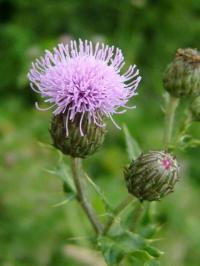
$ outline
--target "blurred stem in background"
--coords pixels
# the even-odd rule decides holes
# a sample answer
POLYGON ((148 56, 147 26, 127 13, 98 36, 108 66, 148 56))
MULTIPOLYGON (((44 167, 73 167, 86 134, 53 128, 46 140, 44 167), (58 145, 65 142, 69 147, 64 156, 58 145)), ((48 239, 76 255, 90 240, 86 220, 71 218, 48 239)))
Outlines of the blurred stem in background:
POLYGON ((174 120, 175 116, 175 112, 178 106, 179 102, 179 98, 173 96, 168 94, 166 100, 165 119, 164 136, 163 141, 165 150, 166 149, 168 149, 171 142, 172 135, 173 131, 174 120))

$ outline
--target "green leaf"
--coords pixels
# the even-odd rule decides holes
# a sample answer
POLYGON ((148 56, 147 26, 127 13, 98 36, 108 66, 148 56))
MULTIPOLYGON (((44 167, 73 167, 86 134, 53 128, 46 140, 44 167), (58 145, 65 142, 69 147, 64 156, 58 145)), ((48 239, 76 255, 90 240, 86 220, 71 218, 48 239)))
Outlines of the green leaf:
POLYGON ((150 225, 142 226, 140 229, 140 233, 143 237, 148 238, 150 238, 156 234, 160 228, 161 227, 154 224, 148 224, 150 225))
POLYGON ((125 256, 134 252, 139 251, 144 248, 145 248, 145 244, 144 239, 139 236, 139 235, 131 233, 131 232, 126 231, 122 233, 111 237, 106 236, 100 237, 98 241, 99 247, 100 247, 103 254, 108 265, 114 265, 120 262, 123 258, 125 256))
POLYGON ((124 265, 129 266, 134 266, 132 265, 137 266, 144 266, 144 263, 139 259, 135 257, 132 256, 130 257, 127 259, 126 259, 123 261, 124 265))
POLYGON ((126 142, 127 150, 130 160, 134 160, 137 159, 137 158, 141 153, 142 152, 139 146, 139 145, 136 140, 132 137, 126 125, 123 126, 126 142))
POLYGON ((60 176, 64 183, 64 191, 67 193, 72 192, 76 193, 76 191, 75 186, 73 181, 71 172, 68 166, 64 162, 60 162, 58 165, 57 169, 56 170, 57 175, 60 176))
POLYGON ((68 193, 68 194, 65 200, 56 204, 53 205, 53 207, 59 207, 70 202, 71 201, 76 198, 76 195, 73 193, 68 193))
POLYGON ((123 265, 130 266, 145 266, 143 265, 150 266, 160 266, 159 261, 158 261, 151 257, 147 252, 143 251, 138 251, 136 252, 135 252, 122 261, 126 263, 123 265))
POLYGON ((139 251, 137 251, 133 253, 134 257, 138 259, 140 260, 138 261, 144 262, 142 263, 148 262, 152 260, 152 256, 150 255, 149 254, 147 251, 141 250, 139 251))
POLYGON ((60 160, 57 166, 54 170, 45 170, 47 171, 51 174, 57 175, 63 182, 63 188, 64 192, 69 193, 77 194, 76 193, 76 191, 74 183, 72 176, 72 174, 68 165, 65 164, 63 160, 60 160))
POLYGON ((105 195, 97 184, 95 183, 94 182, 87 174, 86 172, 85 175, 85 176, 87 180, 91 185, 99 196, 102 201, 104 204, 106 210, 109 211, 113 212, 113 208, 109 202, 105 195))
POLYGON ((160 266, 160 262, 156 260, 152 260, 152 261, 145 263, 144 266, 160 266))
POLYGON ((148 246, 144 249, 153 257, 158 258, 165 253, 163 253, 163 252, 158 249, 154 247, 149 245, 150 246, 148 246))
POLYGON ((145 245, 145 241, 144 240, 140 235, 136 234, 133 233, 129 231, 126 231, 120 234, 115 237, 114 238, 114 239, 121 247, 126 254, 131 253, 139 250, 144 249, 145 245))
POLYGON ((154 202, 147 202, 143 203, 144 207, 144 211, 143 216, 141 222, 141 224, 144 226, 146 226, 155 222, 156 212, 157 214, 156 208, 156 204, 158 203, 154 202))
POLYGON ((102 252, 106 262, 109 266, 113 266, 119 263, 122 259, 124 254, 123 255, 123 251, 120 246, 116 245, 118 244, 110 238, 106 237, 100 237, 98 241, 98 244, 102 252))
MULTIPOLYGON (((154 247, 150 245, 149 246, 148 240, 145 239, 141 236, 137 234, 131 233, 133 232, 123 230, 122 232, 116 235, 108 236, 103 236, 99 237, 98 242, 100 248, 104 256, 107 263, 111 266, 115 265, 119 263, 123 260, 130 260, 135 257, 138 261, 143 263, 142 265, 147 262, 152 262, 152 263, 163 254, 161 251, 154 247)), ((144 264, 147 265, 149 264, 144 264)))

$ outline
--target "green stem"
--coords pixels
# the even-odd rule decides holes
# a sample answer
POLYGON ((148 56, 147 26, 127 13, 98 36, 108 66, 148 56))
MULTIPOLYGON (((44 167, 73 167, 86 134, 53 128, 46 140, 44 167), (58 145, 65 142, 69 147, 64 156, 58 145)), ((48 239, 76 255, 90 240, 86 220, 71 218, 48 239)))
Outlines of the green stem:
POLYGON ((77 196, 80 203, 87 216, 91 223, 93 227, 97 234, 101 234, 102 232, 102 226, 95 212, 85 194, 84 183, 84 174, 82 168, 82 160, 79 158, 72 158, 72 168, 74 181, 77 191, 77 196))
POLYGON ((121 202, 114 210, 114 213, 107 222, 103 230, 103 234, 106 235, 112 226, 115 221, 117 217, 129 204, 135 200, 132 196, 129 196, 121 202))
POLYGON ((136 207, 134 211, 134 218, 131 224, 130 229, 132 231, 134 231, 137 227, 142 217, 144 209, 143 203, 139 202, 139 203, 136 207))
POLYGON ((175 116, 175 112, 179 102, 179 99, 170 95, 168 101, 166 105, 165 116, 165 121, 164 136, 163 140, 164 146, 166 149, 170 146, 173 130, 174 120, 175 116))
POLYGON ((174 144, 175 147, 179 147, 177 146, 181 144, 178 142, 182 142, 183 138, 186 136, 188 131, 192 124, 192 116, 191 112, 186 109, 185 114, 185 116, 183 117, 181 125, 180 125, 178 133, 175 141, 174 144))

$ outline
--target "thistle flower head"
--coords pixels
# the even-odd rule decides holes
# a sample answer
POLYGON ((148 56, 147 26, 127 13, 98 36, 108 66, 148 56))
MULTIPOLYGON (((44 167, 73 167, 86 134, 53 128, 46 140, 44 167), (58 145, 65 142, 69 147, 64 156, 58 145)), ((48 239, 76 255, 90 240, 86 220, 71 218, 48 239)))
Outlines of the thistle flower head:
POLYGON ((126 168, 124 173, 127 187, 129 192, 137 197, 141 200, 147 200, 149 201, 158 200, 173 191, 174 185, 178 181, 179 177, 179 167, 176 159, 170 154, 163 151, 150 151, 150 152, 143 154, 138 157, 136 161, 133 161, 127 169, 126 168))
MULTIPOLYGON (((126 104, 129 99, 136 94, 136 89, 140 81, 139 72, 135 65, 129 67, 127 71, 122 75, 119 73, 124 65, 124 58, 120 49, 97 43, 95 46, 91 42, 79 40, 79 42, 73 41, 68 45, 60 44, 51 52, 47 50, 44 56, 34 62, 28 76, 33 90, 41 94, 45 102, 51 104, 49 108, 54 108, 53 115, 66 114, 66 135, 68 135, 68 126, 69 122, 73 122, 78 113, 81 117, 79 125, 80 132, 83 137, 84 133, 82 127, 83 117, 87 117, 89 121, 93 122, 98 126, 104 126, 103 121, 103 117, 108 117, 116 124, 112 118, 112 114, 125 112, 127 108, 126 104), (124 109, 119 110, 120 106, 124 109)), ((37 108, 40 109, 37 104, 37 108)))

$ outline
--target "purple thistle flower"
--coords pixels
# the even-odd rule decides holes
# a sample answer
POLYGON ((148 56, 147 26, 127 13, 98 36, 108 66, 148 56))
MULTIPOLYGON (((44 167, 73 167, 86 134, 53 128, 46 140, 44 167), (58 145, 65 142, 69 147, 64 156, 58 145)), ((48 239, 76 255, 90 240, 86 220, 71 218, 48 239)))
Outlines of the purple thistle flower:
POLYGON ((99 126, 104 126, 103 121, 104 116, 109 117, 115 125, 119 128, 111 116, 116 113, 124 113, 129 107, 126 106, 127 101, 136 94, 136 90, 141 78, 138 70, 135 65, 129 67, 125 74, 121 75, 120 72, 125 63, 124 58, 120 49, 97 43, 95 46, 91 42, 79 40, 79 42, 71 41, 70 45, 59 44, 52 52, 46 50, 45 55, 39 59, 32 63, 32 67, 28 74, 28 77, 31 83, 31 87, 35 92, 40 93, 43 98, 47 98, 43 101, 53 104, 49 108, 41 109, 36 102, 36 107, 40 110, 48 110, 54 107, 53 115, 57 115, 62 113, 66 113, 66 133, 68 136, 68 122, 74 120, 76 114, 81 114, 80 125, 80 132, 83 137, 82 125, 83 117, 85 116, 99 126), (123 110, 118 111, 119 107, 123 107, 123 110))

